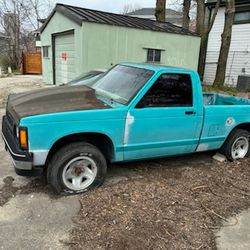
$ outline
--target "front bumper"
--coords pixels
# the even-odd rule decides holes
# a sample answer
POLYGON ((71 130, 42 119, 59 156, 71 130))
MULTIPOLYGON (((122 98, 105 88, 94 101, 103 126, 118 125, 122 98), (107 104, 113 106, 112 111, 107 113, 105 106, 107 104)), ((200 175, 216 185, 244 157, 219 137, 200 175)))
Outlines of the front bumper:
POLYGON ((21 150, 18 144, 18 142, 16 138, 14 138, 13 131, 11 131, 11 127, 6 116, 3 117, 2 126, 2 137, 4 141, 5 145, 5 149, 9 152, 13 160, 13 161, 15 168, 22 170, 32 170, 33 166, 33 156, 29 152, 21 150))

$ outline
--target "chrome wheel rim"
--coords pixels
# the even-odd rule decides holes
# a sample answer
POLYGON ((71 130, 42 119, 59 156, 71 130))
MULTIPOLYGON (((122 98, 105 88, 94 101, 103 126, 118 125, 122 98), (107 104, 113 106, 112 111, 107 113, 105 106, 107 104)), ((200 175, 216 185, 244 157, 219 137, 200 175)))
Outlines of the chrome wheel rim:
POLYGON ((249 142, 248 138, 244 137, 239 137, 234 143, 232 147, 232 156, 234 160, 235 158, 235 160, 244 158, 247 154, 249 150, 249 142))
POLYGON ((69 161, 65 167, 64 168, 62 175, 63 182, 66 187, 74 191, 78 191, 83 190, 87 188, 92 184, 96 177, 97 173, 97 166, 94 160, 89 157, 85 156, 79 156, 69 161))

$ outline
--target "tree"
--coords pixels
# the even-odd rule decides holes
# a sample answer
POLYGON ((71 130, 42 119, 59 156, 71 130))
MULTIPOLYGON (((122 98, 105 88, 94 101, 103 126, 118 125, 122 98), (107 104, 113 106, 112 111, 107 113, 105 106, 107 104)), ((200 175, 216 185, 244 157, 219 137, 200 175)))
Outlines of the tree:
POLYGON ((124 14, 123 15, 127 14, 131 12, 133 12, 139 9, 141 9, 141 6, 138 4, 125 4, 123 8, 120 12, 120 14, 124 14))
POLYGON ((221 36, 222 40, 221 39, 221 44, 219 57, 217 67, 215 79, 213 85, 218 86, 223 86, 225 81, 225 79, 226 69, 228 56, 231 42, 232 30, 235 12, 235 0, 228 0, 226 1, 225 14, 225 19, 224 28, 223 32, 221 36))
POLYGON ((183 9, 182 13, 183 11, 182 27, 188 29, 189 29, 190 19, 190 14, 191 0, 183 0, 183 9))
POLYGON ((206 55, 208 39, 209 34, 212 28, 220 6, 221 0, 217 0, 215 7, 212 14, 211 18, 206 22, 205 17, 206 12, 205 14, 206 9, 205 4, 205 0, 197 0, 197 7, 196 26, 196 32, 201 36, 201 40, 199 58, 198 71, 200 75, 201 79, 203 79, 204 72, 205 66, 206 55))
POLYGON ((8 55, 13 67, 18 68, 21 63, 21 52, 26 49, 28 49, 28 40, 32 39, 31 32, 39 28, 39 25, 37 20, 42 14, 45 18, 51 10, 50 0, 0 0, 0 28, 3 32, 9 38, 7 42, 8 51, 8 55))
POLYGON ((197 0, 182 0, 182 2, 179 0, 173 0, 169 3, 169 7, 170 7, 175 10, 182 13, 183 14, 182 19, 182 27, 194 32, 196 31, 196 20, 197 4, 197 0))
POLYGON ((155 16, 157 21, 164 22, 165 22, 166 16, 166 0, 157 0, 156 3, 155 16))

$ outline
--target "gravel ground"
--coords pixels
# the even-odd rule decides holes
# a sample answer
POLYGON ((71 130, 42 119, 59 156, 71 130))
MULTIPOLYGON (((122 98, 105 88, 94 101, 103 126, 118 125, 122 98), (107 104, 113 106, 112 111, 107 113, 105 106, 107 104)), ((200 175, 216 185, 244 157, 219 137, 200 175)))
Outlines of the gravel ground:
MULTIPOLYGON (((233 163, 219 163, 212 160, 212 153, 208 153, 172 158, 147 161, 111 166, 108 171, 109 175, 103 187, 86 194, 67 198, 74 198, 74 203, 80 198, 81 210, 74 218, 74 227, 71 231, 70 237, 62 238, 65 248, 74 249, 111 249, 115 250, 136 249, 216 249, 215 236, 221 225, 228 226, 233 224, 226 219, 244 209, 250 208, 250 191, 249 180, 250 176, 249 159, 233 163)), ((5 166, 2 171, 4 175, 3 183, 0 187, 0 208, 2 207, 2 214, 8 212, 10 204, 14 212, 21 199, 25 201, 34 193, 36 199, 30 201, 32 206, 27 208, 25 216, 29 219, 29 214, 33 212, 32 207, 39 206, 39 196, 46 204, 54 206, 60 203, 58 209, 62 209, 70 201, 66 198, 61 204, 60 197, 54 197, 48 188, 41 180, 33 179, 26 182, 22 179, 22 185, 16 185, 18 178, 10 171, 4 169, 8 167, 12 168, 10 159, 6 155, 7 153, 0 151, 1 155, 6 162, 0 162, 0 166, 5 166)), ((8 94, 44 87, 40 76, 18 76, 16 77, 0 79, 0 108, 4 106, 8 94)), ((36 237, 42 239, 46 236, 46 232, 50 232, 45 223, 44 229, 42 230, 36 222, 33 226, 37 233, 36 237)), ((57 219, 56 213, 53 218, 42 217, 43 220, 52 222, 57 219)), ((22 230, 22 221, 11 222, 20 224, 20 228, 14 232, 18 235, 22 230)), ((28 246, 30 240, 19 237, 20 243, 26 240, 28 246)), ((10 234, 12 228, 6 229, 6 234, 10 234)), ((43 240, 37 247, 43 246, 43 240)), ((19 245, 16 239, 13 244, 19 245)), ((57 231, 53 228, 52 233, 57 231)))
POLYGON ((76 226, 73 230, 71 239, 68 243, 71 249, 113 249, 117 250, 134 249, 216 249, 215 234, 223 223, 227 222, 227 217, 250 207, 250 191, 249 180, 250 174, 249 159, 233 163, 220 163, 213 161, 208 154, 199 154, 190 156, 134 163, 124 165, 138 172, 143 178, 128 181, 111 186, 105 186, 81 197, 82 208, 79 214, 75 219, 76 226))
POLYGON ((19 75, 11 77, 0 78, 0 108, 2 108, 5 106, 6 100, 9 94, 11 93, 15 93, 22 92, 34 89, 42 88, 46 86, 42 81, 42 77, 41 76, 27 75, 19 75))

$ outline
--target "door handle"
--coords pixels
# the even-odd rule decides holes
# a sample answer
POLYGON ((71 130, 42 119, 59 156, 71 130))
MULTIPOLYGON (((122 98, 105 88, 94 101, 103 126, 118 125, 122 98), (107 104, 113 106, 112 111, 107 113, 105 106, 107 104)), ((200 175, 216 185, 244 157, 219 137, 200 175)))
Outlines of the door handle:
POLYGON ((188 115, 195 115, 197 113, 194 111, 186 111, 185 114, 188 115))

